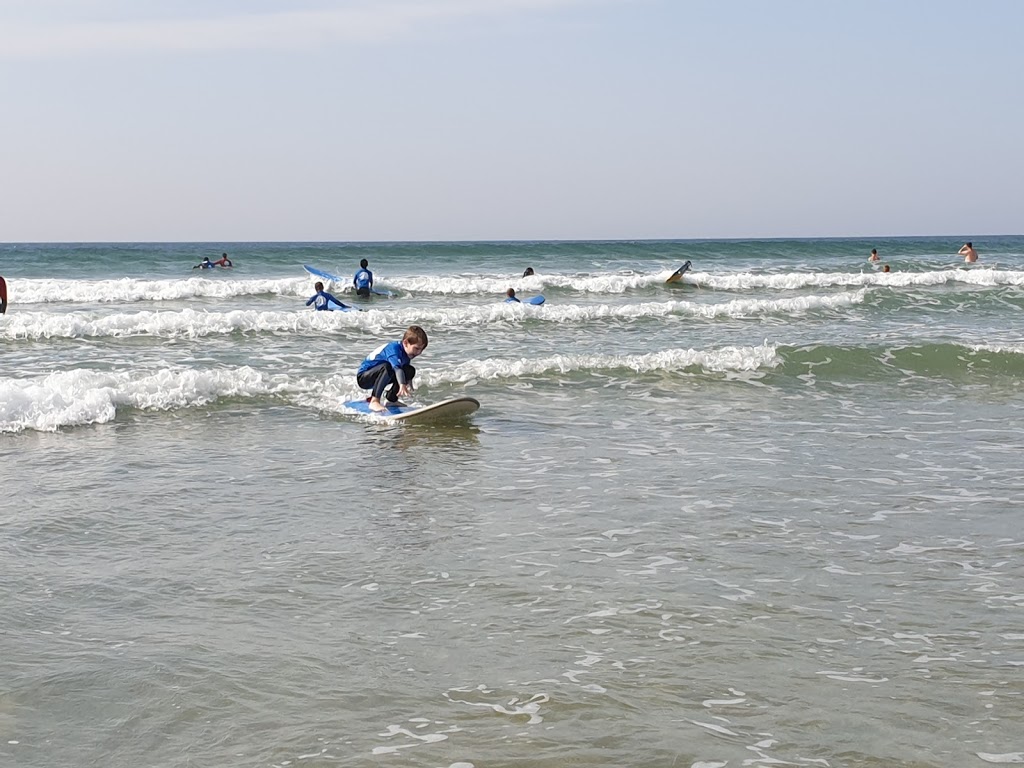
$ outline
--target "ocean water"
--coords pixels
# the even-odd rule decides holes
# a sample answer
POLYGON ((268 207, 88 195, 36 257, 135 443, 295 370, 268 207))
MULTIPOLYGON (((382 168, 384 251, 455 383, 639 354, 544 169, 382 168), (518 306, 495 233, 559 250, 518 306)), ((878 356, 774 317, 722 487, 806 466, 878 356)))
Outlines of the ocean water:
POLYGON ((608 766, 978 766, 1024 762, 1024 478, 1024 237, 974 237, 981 261, 965 269, 952 239, 467 243, 4 244, 0 254, 11 300, 0 333, 0 766, 422 766, 426 768, 608 766), (470 394, 483 405, 468 421, 434 425, 379 425, 344 413, 361 357, 411 324, 424 326, 431 344, 417 361, 419 402, 470 394), (395 297, 360 300, 336 286, 362 313, 315 313, 303 305, 314 289, 303 263, 349 277, 362 257, 395 297), (540 308, 502 303, 507 287, 548 299, 540 308), (200 259, 227 251, 235 269, 191 270, 200 259), (693 264, 682 285, 664 280, 687 259, 693 264), (891 273, 866 262, 874 246, 891 273))

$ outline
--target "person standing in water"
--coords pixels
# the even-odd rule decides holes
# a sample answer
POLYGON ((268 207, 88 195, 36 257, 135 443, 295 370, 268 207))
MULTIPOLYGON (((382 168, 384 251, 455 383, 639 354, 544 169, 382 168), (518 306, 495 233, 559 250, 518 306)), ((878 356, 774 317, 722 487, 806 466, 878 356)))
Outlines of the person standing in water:
POLYGON ((365 258, 360 261, 360 268, 355 274, 353 280, 353 285, 358 296, 365 297, 369 297, 373 287, 373 274, 368 268, 368 262, 365 258))
POLYGON ((880 260, 877 250, 878 249, 872 248, 870 254, 868 261, 872 262, 876 262, 880 260))
POLYGON ((962 246, 958 252, 960 255, 964 255, 964 259, 965 263, 975 263, 978 259, 977 253, 973 247, 972 242, 968 241, 962 246))

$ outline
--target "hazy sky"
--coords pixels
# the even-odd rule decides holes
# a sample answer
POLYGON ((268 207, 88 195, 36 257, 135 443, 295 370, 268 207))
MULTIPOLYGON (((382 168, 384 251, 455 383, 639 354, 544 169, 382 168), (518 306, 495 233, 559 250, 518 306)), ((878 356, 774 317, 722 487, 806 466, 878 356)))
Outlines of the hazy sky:
POLYGON ((938 235, 1024 234, 1024 3, 1018 0, 227 0, 0 0, 0 241, 183 241, 541 239, 938 235))

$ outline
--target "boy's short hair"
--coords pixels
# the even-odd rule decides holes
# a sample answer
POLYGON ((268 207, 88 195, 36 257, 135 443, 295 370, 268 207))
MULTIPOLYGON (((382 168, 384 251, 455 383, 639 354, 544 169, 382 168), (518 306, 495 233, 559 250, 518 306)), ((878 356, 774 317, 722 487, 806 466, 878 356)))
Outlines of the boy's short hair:
POLYGON ((319 291, 323 290, 324 286, 323 282, 319 281, 317 281, 314 286, 315 290, 319 291))
POLYGON ((368 260, 364 258, 360 261, 360 267, 364 269, 368 268, 368 260))
POLYGON ((428 344, 428 340, 426 332, 419 326, 413 325, 408 327, 404 334, 402 341, 417 345, 425 349, 428 344))

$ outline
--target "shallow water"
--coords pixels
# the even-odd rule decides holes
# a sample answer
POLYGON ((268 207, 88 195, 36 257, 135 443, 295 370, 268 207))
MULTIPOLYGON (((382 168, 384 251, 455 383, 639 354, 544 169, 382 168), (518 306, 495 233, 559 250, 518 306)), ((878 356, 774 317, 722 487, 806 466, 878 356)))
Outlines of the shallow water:
POLYGON ((702 766, 746 765, 939 766, 1019 763, 1024 647, 1021 512, 1023 240, 1005 239, 982 254, 999 266, 949 278, 934 240, 573 244, 397 245, 357 251, 400 296, 356 315, 306 312, 302 262, 338 272, 352 258, 338 246, 232 245, 236 271, 192 278, 200 246, 37 247, 26 276, 3 245, 0 268, 12 289, 10 314, 0 319, 0 478, 10 503, 0 512, 0 681, 0 761, 16 766, 105 765, 702 766), (383 427, 346 415, 340 404, 357 393, 352 375, 361 356, 414 321, 426 327, 432 343, 418 363, 423 401, 467 393, 483 403, 471 420, 448 425, 383 427), (869 247, 900 255, 899 285, 862 262, 869 247), (537 310, 500 304, 505 283, 549 299, 537 310), (689 286, 667 289, 662 281, 687 257, 695 263, 689 286), (124 248, 133 253, 129 275, 101 274, 124 248), (73 279, 54 276, 76 255, 73 279), (539 274, 517 279, 528 262, 539 274))

